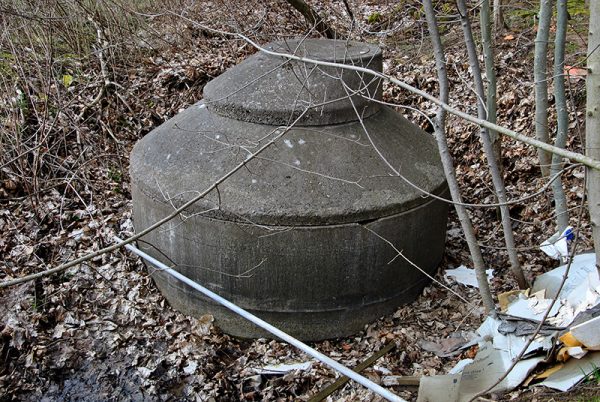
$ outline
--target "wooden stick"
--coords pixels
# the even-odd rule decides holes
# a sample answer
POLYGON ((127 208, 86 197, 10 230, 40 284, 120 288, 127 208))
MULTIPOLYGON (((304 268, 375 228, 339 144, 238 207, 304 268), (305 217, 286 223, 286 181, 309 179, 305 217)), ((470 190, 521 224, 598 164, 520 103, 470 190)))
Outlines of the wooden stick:
MULTIPOLYGON (((345 376, 341 376, 341 377, 324 389, 310 399, 309 398, 309 402, 319 402, 323 400, 328 396, 344 385, 349 381, 349 378, 345 376)), ((372 355, 363 362, 355 367, 353 371, 359 373, 368 367, 375 363, 375 361, 390 351, 396 346, 394 342, 390 342, 372 355)))

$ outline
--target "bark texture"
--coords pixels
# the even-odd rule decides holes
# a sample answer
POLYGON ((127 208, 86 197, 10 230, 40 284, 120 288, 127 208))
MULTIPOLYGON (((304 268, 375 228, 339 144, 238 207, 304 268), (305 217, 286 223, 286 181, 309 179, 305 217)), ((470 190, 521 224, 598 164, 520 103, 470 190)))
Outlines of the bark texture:
MULTIPOLYGON (((596 159, 600 159, 600 25, 600 1, 590 1, 589 37, 588 44, 588 62, 586 118, 586 154, 591 157, 596 159)), ((587 168, 587 185, 589 209, 594 240, 594 245, 596 256, 596 265, 600 272, 600 170, 587 168)))
MULTIPOLYGON (((481 127, 480 135, 491 175, 496 196, 500 204, 501 219, 507 251, 511 266, 511 270, 517 281, 520 288, 525 289, 530 287, 525 277, 520 264, 515 246, 514 235, 508 206, 504 182, 495 156, 492 142, 487 128, 481 127)), ((487 119, 486 109, 484 103, 485 94, 481 72, 478 57, 465 0, 457 0, 458 9, 459 11, 464 34, 464 39, 468 54, 478 100, 477 105, 478 113, 478 117, 483 120, 487 119)))
POLYGON ((494 0, 493 7, 493 31, 496 36, 499 32, 504 26, 504 20, 502 10, 502 1, 500 0, 494 0))
MULTIPOLYGON (((462 228, 466 239, 475 270, 480 292, 486 312, 492 315, 496 314, 495 307, 485 271, 486 269, 482 254, 474 231, 472 223, 465 206, 463 205, 452 157, 449 151, 445 133, 446 111, 439 106, 434 123, 435 135, 441 159, 451 195, 462 228)), ((440 98, 444 103, 448 103, 449 95, 449 85, 447 76, 445 55, 439 34, 435 12, 431 0, 423 0, 430 35, 436 62, 436 67, 440 88, 440 98)))
MULTIPOLYGON (((486 102, 487 106, 487 120, 492 123, 496 124, 497 120, 497 93, 496 74, 494 64, 494 42, 492 32, 492 26, 490 0, 482 0, 480 14, 482 43, 487 82, 486 102)), ((494 130, 489 130, 489 134, 494 147, 494 154, 501 172, 502 168, 501 142, 498 133, 494 130)))
POLYGON ((312 7, 302 0, 286 0, 292 7, 302 14, 309 25, 314 28, 320 33, 324 36, 329 39, 334 39, 339 36, 337 36, 335 31, 320 17, 318 13, 314 11, 312 7))
MULTIPOLYGON (((564 74, 564 64, 565 46, 567 23, 567 7, 566 0, 557 0, 557 16, 555 42, 554 79, 554 88, 555 106, 557 114, 557 131, 554 145, 561 148, 565 148, 566 144, 568 128, 568 115, 565 91, 564 74)), ((567 201, 561 179, 556 179, 552 184, 553 195, 555 203, 556 223, 557 231, 562 232, 569 224, 569 217, 567 209, 567 201)), ((560 172, 563 166, 562 159, 559 155, 552 154, 551 176, 553 177, 560 172)))
MULTIPOLYGON (((548 123, 548 111, 547 58, 548 43, 550 23, 552 12, 552 5, 551 0, 541 0, 538 22, 538 29, 535 41, 534 60, 535 101, 535 127, 536 139, 549 144, 548 123)), ((542 175, 545 177, 549 176, 551 160, 551 155, 547 152, 538 148, 538 154, 542 175)))

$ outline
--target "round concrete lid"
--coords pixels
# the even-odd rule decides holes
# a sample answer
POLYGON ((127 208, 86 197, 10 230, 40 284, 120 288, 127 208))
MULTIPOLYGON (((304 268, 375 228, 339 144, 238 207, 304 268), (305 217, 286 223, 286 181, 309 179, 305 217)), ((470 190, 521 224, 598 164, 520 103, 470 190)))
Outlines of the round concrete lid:
MULTIPOLYGON (((207 84, 204 90, 204 100, 209 109, 215 114, 243 121, 274 125, 288 124, 304 113, 298 124, 307 126, 335 124, 358 120, 357 113, 364 118, 378 112, 380 105, 368 99, 382 99, 382 86, 380 80, 370 75, 337 67, 321 66, 259 52, 224 73, 207 84)), ((359 66, 380 72, 382 68, 382 52, 376 45, 350 41, 311 39, 270 43, 264 47, 278 53, 286 53, 317 60, 359 66)))
MULTIPOLYGON (((249 161, 208 196, 188 209, 184 215, 197 214, 218 219, 266 225, 325 225, 363 222, 409 211, 431 200, 406 182, 409 181, 429 193, 441 194, 446 191, 445 179, 433 137, 387 107, 382 107, 379 113, 364 120, 364 127, 358 122, 322 127, 294 127, 257 157, 249 161), (405 178, 395 177, 374 148, 372 143, 405 178)), ((135 146, 131 156, 130 170, 133 185, 157 202, 179 206, 207 188, 279 133, 282 128, 236 120, 213 114, 201 101, 152 131, 135 146)), ((153 209, 152 204, 139 207, 153 209)))
POLYGON ((362 65, 369 62, 374 56, 379 57, 382 52, 378 46, 362 42, 339 40, 315 39, 295 39, 291 40, 271 43, 265 46, 265 49, 280 53, 289 53, 300 57, 304 57, 322 61, 338 62, 348 64, 357 64, 362 65))

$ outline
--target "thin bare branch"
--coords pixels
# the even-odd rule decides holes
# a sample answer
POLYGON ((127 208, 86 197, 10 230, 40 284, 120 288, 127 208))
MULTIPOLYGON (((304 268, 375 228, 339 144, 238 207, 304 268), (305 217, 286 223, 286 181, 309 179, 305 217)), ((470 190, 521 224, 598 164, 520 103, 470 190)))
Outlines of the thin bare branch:
MULTIPOLYGON (((565 148, 566 144, 568 128, 568 114, 565 90, 564 73, 565 43, 566 39, 567 21, 568 17, 566 0, 557 0, 557 16, 555 40, 554 61, 554 89, 555 105, 557 116, 557 131, 554 145, 561 148, 565 148)), ((567 201, 564 189, 562 184, 562 180, 554 180, 552 187, 555 203, 556 219, 557 217, 556 226, 558 232, 563 232, 569 225, 569 216, 567 210, 567 201)), ((550 174, 553 175, 562 168, 562 158, 557 155, 552 155, 552 164, 550 168, 550 174)))
MULTIPOLYGON (((444 108, 440 106, 434 121, 435 136, 449 188, 460 223, 464 233, 476 273, 477 280, 485 309, 488 314, 495 315, 496 311, 490 288, 487 279, 485 264, 477 240, 471 220, 466 209, 462 204, 462 200, 454 166, 446 138, 445 130, 446 112, 444 108)), ((424 7, 435 58, 440 90, 440 97, 443 103, 447 103, 449 98, 449 84, 446 69, 445 55, 438 29, 437 21, 431 0, 424 0, 424 7)))
POLYGON ((262 52, 271 55, 312 64, 350 70, 365 73, 383 79, 424 98, 443 108, 447 112, 464 119, 470 122, 498 132, 514 139, 548 152, 557 154, 563 157, 590 167, 594 169, 600 170, 600 160, 589 157, 576 152, 561 149, 547 143, 542 142, 507 128, 487 121, 471 115, 456 108, 423 90, 420 90, 413 86, 386 74, 360 66, 317 60, 288 53, 277 52, 264 48, 251 39, 241 34, 214 29, 202 25, 193 20, 181 15, 171 12, 168 13, 179 17, 193 24, 218 34, 237 37, 242 39, 262 52))
MULTIPOLYGON (((483 120, 487 119, 487 115, 484 102, 485 92, 476 48, 466 5, 465 0, 457 0, 457 2, 464 34, 465 43, 467 50, 471 69, 475 86, 478 96, 478 117, 483 120)), ((520 288, 525 289, 530 287, 521 267, 515 245, 514 235, 510 218, 510 213, 507 205, 501 205, 500 208, 503 231, 512 272, 516 279, 520 288)), ((507 199, 505 185, 500 170, 494 147, 488 128, 482 127, 480 131, 480 136, 490 172, 496 196, 500 204, 505 204, 507 199)))
MULTIPOLYGON (((535 127, 536 139, 544 143, 550 143, 548 129, 548 101, 547 68, 547 54, 550 22, 552 13, 552 0, 541 0, 538 22, 538 29, 535 41, 534 62, 535 98, 535 127)), ((539 148, 538 153, 542 174, 545 177, 549 175, 549 169, 551 162, 551 156, 546 150, 539 148)))
MULTIPOLYGON (((590 9, 590 15, 588 51, 588 75, 586 84, 587 88, 586 121, 586 134, 585 147, 586 155, 595 158, 600 158, 600 53, 598 49, 600 45, 600 1, 590 1, 589 5, 590 9)), ((600 171, 589 169, 586 174, 587 180, 587 187, 589 199, 589 210, 594 242, 596 257, 596 265, 600 273, 600 171)))
POLYGON ((577 249, 581 227, 582 220, 584 209, 585 197, 583 197, 579 208, 578 225, 574 232, 575 236, 570 254, 568 263, 561 281, 556 293, 535 330, 530 336, 520 352, 513 360, 511 365, 499 379, 485 390, 480 392, 472 397, 469 402, 475 401, 479 397, 485 395, 490 392, 507 377, 521 360, 527 351, 529 347, 537 337, 554 306, 558 300, 561 292, 568 277, 575 253, 577 249))
MULTIPOLYGON (((250 155, 228 172, 222 176, 203 191, 175 210, 169 215, 137 233, 125 239, 122 243, 114 244, 83 256, 54 268, 33 274, 0 283, 0 289, 40 278, 60 272, 90 260, 98 256, 118 249, 139 239, 166 223, 179 216, 181 213, 214 190, 222 183, 247 164, 251 160, 259 155, 287 133, 293 126, 292 125, 280 130, 276 135, 257 151, 250 155)), ((295 120, 294 124, 303 117, 308 109, 307 109, 295 120)))

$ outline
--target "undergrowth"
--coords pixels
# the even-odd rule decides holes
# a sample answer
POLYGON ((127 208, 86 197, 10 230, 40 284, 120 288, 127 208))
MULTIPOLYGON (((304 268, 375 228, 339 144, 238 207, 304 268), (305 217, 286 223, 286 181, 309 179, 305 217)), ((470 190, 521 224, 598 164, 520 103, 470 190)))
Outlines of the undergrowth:
POLYGON ((98 155, 92 149, 112 149, 108 141, 119 141, 112 133, 118 129, 101 121, 102 109, 109 95, 119 89, 120 73, 114 66, 133 65, 152 50, 147 38, 151 36, 144 11, 151 7, 156 9, 159 3, 152 0, 132 2, 77 0, 60 1, 56 0, 9 0, 4 2, 1 11, 7 18, 0 19, 0 123, 1 127, 0 144, 2 151, 0 162, 0 198, 29 196, 36 200, 41 193, 51 188, 64 189, 68 182, 71 191, 79 192, 83 180, 77 172, 82 165, 98 155))

